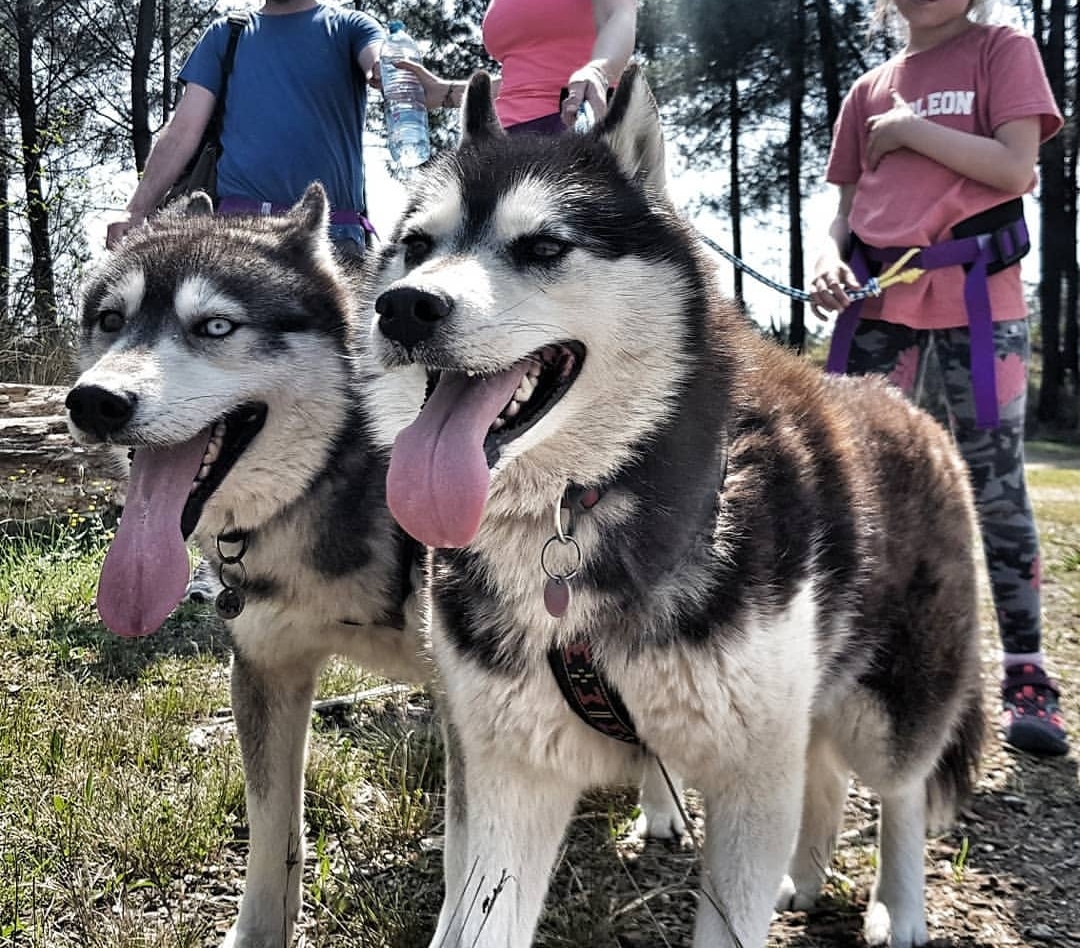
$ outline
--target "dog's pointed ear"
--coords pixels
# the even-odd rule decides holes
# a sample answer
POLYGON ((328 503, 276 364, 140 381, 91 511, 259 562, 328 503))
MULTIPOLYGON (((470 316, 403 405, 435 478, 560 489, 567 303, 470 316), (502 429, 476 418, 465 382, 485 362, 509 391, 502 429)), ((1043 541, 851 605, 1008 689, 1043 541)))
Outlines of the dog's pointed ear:
POLYGON ((329 204, 325 189, 320 182, 315 181, 309 184, 300 200, 290 209, 289 214, 305 231, 312 232, 325 233, 329 225, 329 204))
POLYGON ((470 79, 463 97, 460 146, 471 144, 493 137, 501 137, 505 134, 495 114, 490 76, 485 71, 477 71, 470 79))
POLYGON ((640 181, 646 186, 662 192, 666 186, 666 176, 663 137, 658 106, 639 66, 631 63, 623 73, 608 110, 597 131, 598 135, 613 151, 623 171, 629 176, 640 181))
POLYGON ((308 186, 300 200, 289 211, 287 217, 291 224, 288 237, 283 245, 287 249, 294 249, 302 255, 311 254, 318 256, 332 257, 329 236, 330 210, 326 192, 321 182, 315 181, 308 186))
POLYGON ((214 212, 213 204, 209 195, 205 191, 197 190, 187 197, 186 201, 183 206, 181 213, 186 216, 212 216, 214 212))

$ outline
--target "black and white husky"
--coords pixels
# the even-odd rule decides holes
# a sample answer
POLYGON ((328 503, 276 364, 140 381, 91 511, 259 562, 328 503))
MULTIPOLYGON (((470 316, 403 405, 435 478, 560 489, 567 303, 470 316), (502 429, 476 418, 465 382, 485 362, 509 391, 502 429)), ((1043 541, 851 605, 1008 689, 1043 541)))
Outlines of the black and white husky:
POLYGON ((134 449, 125 510, 102 572, 97 602, 104 622, 120 634, 145 634, 157 628, 180 600, 190 573, 184 539, 192 535, 212 564, 224 566, 224 613, 233 615, 232 705, 244 760, 250 847, 242 911, 225 944, 255 948, 277 948, 289 944, 300 901, 303 765, 318 670, 334 652, 393 678, 420 681, 429 677, 418 630, 420 619, 409 586, 409 541, 389 516, 385 501, 386 452, 374 449, 363 404, 356 315, 359 296, 333 261, 327 235, 327 204, 321 188, 315 185, 289 215, 279 218, 214 218, 205 199, 194 198, 186 215, 166 216, 132 234, 99 268, 85 288, 81 335, 82 374, 67 397, 71 428, 76 437, 134 449))
POLYGON ((701 790, 707 810, 697 948, 764 945, 773 907, 806 907, 819 894, 853 770, 881 795, 881 855, 864 927, 870 944, 908 946, 925 942, 923 848, 928 819, 944 816, 974 778, 981 732, 973 509, 964 465, 944 431, 879 381, 831 378, 761 339, 714 287, 709 265, 666 197, 659 117, 644 80, 632 71, 621 82, 606 120, 590 134, 553 139, 503 136, 494 121, 486 76, 474 77, 464 106, 462 144, 419 181, 377 267, 372 349, 391 372, 379 383, 373 416, 384 438, 396 437, 387 480, 389 506, 407 531, 431 547, 432 641, 449 708, 451 783, 447 808, 446 899, 432 946, 522 948, 530 944, 563 831, 583 788, 635 778, 650 753, 701 790), (593 730, 570 710, 548 661, 553 649, 587 645, 597 674, 616 689, 647 752, 593 730), (432 389, 415 422, 416 398, 432 389))

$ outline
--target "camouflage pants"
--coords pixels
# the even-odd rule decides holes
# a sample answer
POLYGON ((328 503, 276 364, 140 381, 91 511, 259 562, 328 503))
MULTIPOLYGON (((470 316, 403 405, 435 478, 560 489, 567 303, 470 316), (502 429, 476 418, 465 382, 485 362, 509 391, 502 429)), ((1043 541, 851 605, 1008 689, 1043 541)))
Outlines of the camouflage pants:
POLYGON ((987 565, 1003 649, 1011 653, 1037 652, 1040 648, 1040 584, 1039 539, 1024 475, 1023 441, 1027 395, 1027 369, 1030 353, 1029 333, 1026 319, 994 323, 997 398, 1001 425, 989 431, 976 427, 974 398, 971 384, 969 331, 966 327, 946 330, 920 330, 875 320, 862 320, 857 327, 846 369, 851 374, 884 374, 915 401, 921 396, 931 350, 940 364, 950 427, 970 472, 980 522, 987 565))

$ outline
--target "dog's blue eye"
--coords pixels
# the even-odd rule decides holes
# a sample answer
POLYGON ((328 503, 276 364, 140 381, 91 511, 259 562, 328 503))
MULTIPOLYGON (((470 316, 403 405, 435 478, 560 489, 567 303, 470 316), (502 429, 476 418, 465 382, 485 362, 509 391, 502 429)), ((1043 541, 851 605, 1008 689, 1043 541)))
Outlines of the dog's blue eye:
POLYGON ((218 316, 206 319, 194 327, 194 331, 196 335, 214 338, 222 338, 233 332, 236 327, 232 321, 226 318, 218 316))
POLYGON ((125 321, 123 314, 117 310, 107 310, 100 313, 98 317, 98 325, 103 332, 110 333, 118 332, 123 326, 125 321))

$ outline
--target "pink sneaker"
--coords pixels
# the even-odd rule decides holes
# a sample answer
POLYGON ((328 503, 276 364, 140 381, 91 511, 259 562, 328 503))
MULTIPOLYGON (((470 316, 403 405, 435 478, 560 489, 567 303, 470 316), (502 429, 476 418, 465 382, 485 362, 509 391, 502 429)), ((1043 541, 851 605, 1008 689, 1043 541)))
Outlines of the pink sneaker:
POLYGON ((1025 663, 1011 666, 1006 669, 1002 687, 1003 709, 1001 713, 1001 726, 1005 742, 1015 748, 1037 755, 1064 755, 1069 749, 1064 718, 1057 703, 1061 692, 1040 666, 1025 663))

